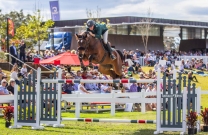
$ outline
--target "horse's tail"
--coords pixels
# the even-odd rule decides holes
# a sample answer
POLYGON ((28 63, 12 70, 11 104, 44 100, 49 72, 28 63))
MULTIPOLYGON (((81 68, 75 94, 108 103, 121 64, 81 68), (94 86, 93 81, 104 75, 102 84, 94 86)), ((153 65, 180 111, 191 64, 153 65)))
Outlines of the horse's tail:
POLYGON ((120 50, 116 50, 118 53, 123 63, 124 59, 123 54, 120 50))

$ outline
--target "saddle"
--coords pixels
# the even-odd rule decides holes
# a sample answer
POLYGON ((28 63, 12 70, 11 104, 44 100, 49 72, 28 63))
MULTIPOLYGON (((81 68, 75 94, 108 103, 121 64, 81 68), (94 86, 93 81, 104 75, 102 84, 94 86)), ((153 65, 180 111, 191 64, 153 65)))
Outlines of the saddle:
MULTIPOLYGON (((105 44, 103 39, 100 39, 100 41, 103 46, 103 47, 105 50, 106 51, 109 53, 110 53, 107 46, 105 44)), ((115 49, 111 47, 111 48, 114 52, 115 49)))
POLYGON ((108 49, 106 45, 105 44, 103 39, 100 39, 100 41, 103 46, 103 48, 106 49, 104 50, 108 52, 108 49))

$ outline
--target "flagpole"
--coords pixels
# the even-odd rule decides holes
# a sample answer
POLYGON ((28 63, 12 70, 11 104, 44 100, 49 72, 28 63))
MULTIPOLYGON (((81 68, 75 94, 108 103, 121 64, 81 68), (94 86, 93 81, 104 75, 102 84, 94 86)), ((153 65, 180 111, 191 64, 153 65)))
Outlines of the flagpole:
MULTIPOLYGON (((7 36, 6 40, 7 44, 7 53, 9 53, 9 26, 8 19, 10 18, 6 18, 7 23, 7 27, 6 32, 7 30, 6 34, 7 32, 6 38, 7 36)), ((7 55, 7 60, 9 63, 9 55, 7 55)))

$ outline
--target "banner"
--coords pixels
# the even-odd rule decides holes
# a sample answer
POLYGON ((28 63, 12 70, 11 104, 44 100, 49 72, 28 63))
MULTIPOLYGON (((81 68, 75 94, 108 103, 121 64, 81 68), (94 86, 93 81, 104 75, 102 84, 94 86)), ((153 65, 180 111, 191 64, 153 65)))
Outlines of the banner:
POLYGON ((51 19, 54 21, 59 21, 60 20, 60 16, 59 5, 59 1, 49 1, 51 13, 51 19))
POLYGON ((12 20, 8 18, 7 20, 8 22, 7 21, 8 25, 8 34, 12 36, 14 36, 14 24, 12 20))

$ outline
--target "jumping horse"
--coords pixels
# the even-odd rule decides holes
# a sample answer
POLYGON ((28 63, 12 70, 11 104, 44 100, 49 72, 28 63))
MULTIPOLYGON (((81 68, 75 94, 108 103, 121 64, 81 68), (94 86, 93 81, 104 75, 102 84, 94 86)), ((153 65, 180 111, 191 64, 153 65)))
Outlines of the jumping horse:
POLYGON ((115 50, 112 52, 116 57, 115 61, 111 59, 109 54, 106 50, 103 43, 102 44, 102 40, 92 37, 88 32, 84 32, 80 34, 75 34, 76 39, 78 44, 78 48, 79 58, 81 65, 82 69, 86 69, 86 68, 83 63, 83 60, 86 61, 90 60, 89 61, 89 67, 93 67, 92 63, 96 64, 100 64, 98 66, 98 71, 105 75, 109 75, 114 79, 123 77, 122 76, 122 71, 123 55, 121 51, 119 50, 115 50))

